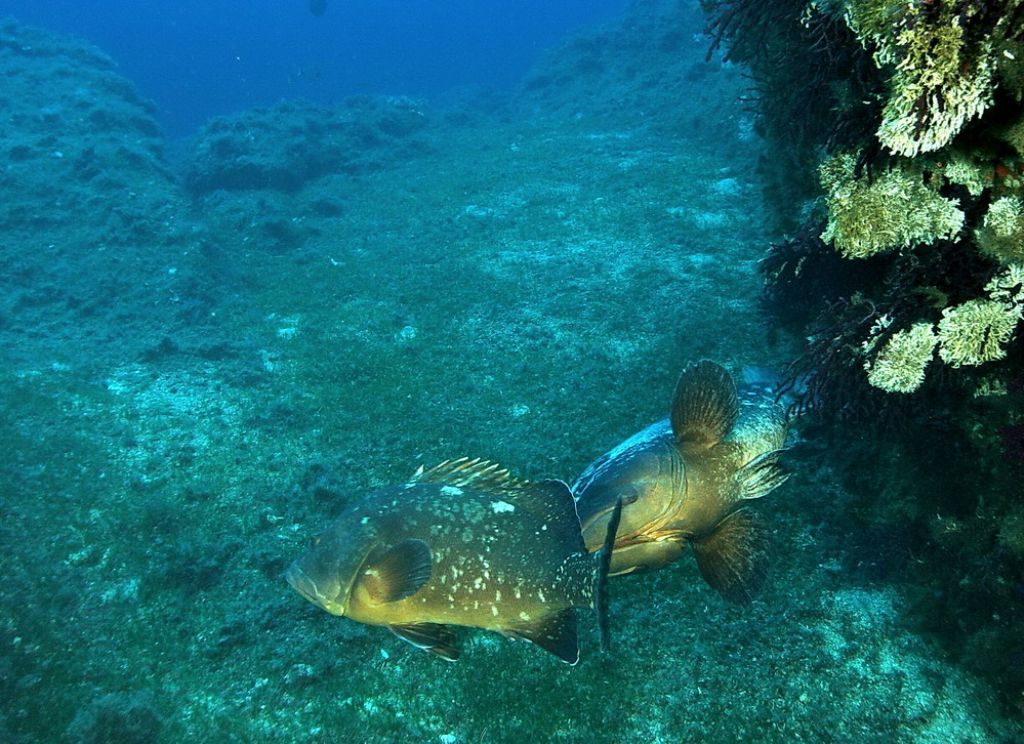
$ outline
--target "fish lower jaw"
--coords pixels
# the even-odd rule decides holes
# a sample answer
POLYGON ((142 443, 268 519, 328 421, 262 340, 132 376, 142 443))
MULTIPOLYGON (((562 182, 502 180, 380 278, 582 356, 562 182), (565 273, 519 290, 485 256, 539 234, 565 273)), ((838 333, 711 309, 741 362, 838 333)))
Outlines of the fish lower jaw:
POLYGON ((345 616, 345 607, 341 604, 330 600, 320 593, 315 582, 296 566, 292 566, 286 573, 286 579, 293 589, 310 602, 320 607, 330 614, 337 616, 345 616))

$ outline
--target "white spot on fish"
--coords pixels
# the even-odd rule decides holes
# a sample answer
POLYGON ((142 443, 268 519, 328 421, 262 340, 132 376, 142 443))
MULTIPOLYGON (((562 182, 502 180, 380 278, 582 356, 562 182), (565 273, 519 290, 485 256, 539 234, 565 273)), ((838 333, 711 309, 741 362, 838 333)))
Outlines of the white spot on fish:
POLYGON ((541 603, 547 602, 546 601, 546 599, 542 590, 538 590, 538 598, 541 603))
POLYGON ((361 525, 366 525, 370 520, 368 516, 364 516, 360 521, 361 525))
POLYGON ((491 611, 493 616, 497 617, 499 613, 498 614, 498 609, 493 603, 491 606, 491 611))
POLYGON ((447 485, 442 486, 440 490, 441 494, 449 496, 458 496, 463 494, 463 490, 455 486, 447 485))
POLYGON ((495 501, 490 504, 492 510, 495 514, 506 513, 511 513, 515 511, 514 505, 504 501, 495 501))
POLYGON ((519 614, 519 618, 524 621, 528 621, 530 620, 530 616, 527 612, 522 612, 519 614))
POLYGON ((500 590, 497 590, 495 594, 495 602, 500 602, 501 600, 501 595, 502 597, 500 590))

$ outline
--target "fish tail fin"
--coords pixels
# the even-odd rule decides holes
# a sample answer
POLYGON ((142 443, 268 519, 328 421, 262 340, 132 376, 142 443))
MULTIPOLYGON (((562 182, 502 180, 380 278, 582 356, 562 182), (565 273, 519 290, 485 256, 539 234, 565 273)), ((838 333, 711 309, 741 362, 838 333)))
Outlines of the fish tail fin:
POLYGON ((767 541, 764 529, 748 509, 740 509, 727 516, 710 535, 692 542, 699 569, 706 582, 729 602, 745 605, 750 603, 765 581, 768 567, 767 541))
POLYGON ((614 545, 623 507, 621 496, 617 501, 610 517, 603 546, 597 555, 594 576, 594 605, 598 618, 602 651, 607 652, 610 648, 610 635, 608 617, 608 576, 614 545))

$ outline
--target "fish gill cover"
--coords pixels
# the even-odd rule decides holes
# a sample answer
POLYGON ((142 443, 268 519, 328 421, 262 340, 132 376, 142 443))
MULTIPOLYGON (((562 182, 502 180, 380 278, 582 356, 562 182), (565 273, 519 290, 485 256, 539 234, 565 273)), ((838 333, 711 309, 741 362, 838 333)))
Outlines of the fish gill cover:
MULTIPOLYGON (((515 93, 458 96, 443 104, 415 92, 384 90, 351 101, 283 102, 220 115, 183 142, 167 142, 147 105, 107 55, 84 42, 6 20, 0 27, 0 282, 0 509, 0 699, 0 741, 316 741, 340 736, 370 741, 820 741, 823 730, 844 741, 1020 740, 1020 471, 1003 453, 1020 455, 1015 334, 985 333, 980 349, 1006 356, 974 365, 934 357, 918 392, 886 392, 867 383, 863 342, 875 337, 876 359, 920 359, 921 348, 956 326, 997 328, 1017 300, 1003 253, 1012 242, 1015 159, 989 124, 1012 127, 1015 101, 1000 60, 977 76, 980 36, 1016 5, 986 3, 984 18, 951 19, 956 6, 936 3, 937 19, 964 32, 963 70, 986 104, 959 118, 929 117, 915 153, 873 147, 893 78, 873 54, 884 46, 898 65, 906 45, 880 35, 867 54, 859 36, 881 25, 851 26, 845 4, 721 4, 708 38, 695 3, 637 1, 618 19, 575 35, 534 66, 515 93), (531 480, 575 478, 593 458, 666 413, 666 395, 685 363, 711 357, 737 377, 744 367, 782 366, 804 346, 762 303, 758 264, 775 238, 764 267, 806 288, 771 280, 768 298, 784 299, 790 323, 820 314, 837 286, 845 288, 824 349, 851 404, 797 421, 799 438, 784 460, 794 476, 757 507, 769 534, 772 571, 751 607, 730 607, 705 586, 693 561, 610 582, 611 657, 589 654, 572 670, 524 645, 471 632, 461 662, 448 666, 370 628, 325 615, 291 592, 281 576, 313 532, 369 492, 449 457, 488 456, 531 480), (879 184, 924 190, 930 218, 876 255, 856 259, 823 244, 832 192, 871 199, 879 184), (916 395, 907 429, 877 432, 859 417, 829 427, 829 411, 858 411, 868 392, 887 410, 916 395), (822 123, 812 94, 772 75, 803 76, 859 105, 822 123), (891 331, 843 331, 898 295, 919 314, 892 314, 891 331), (957 175, 942 147, 995 149, 978 179, 957 175), (823 21, 834 67, 820 72, 819 37, 806 38, 791 14, 823 21), (818 147, 828 139, 859 155, 819 163, 818 147), (988 369, 1004 397, 967 395, 988 369), (803 199, 817 203, 819 221, 797 231, 803 199), (733 63, 704 58, 717 32, 733 63), (755 74, 758 97, 752 101, 743 63, 755 74), (818 187, 821 163, 835 179, 818 187), (929 149, 958 125, 951 144, 929 149)), ((339 17, 344 4, 332 1, 318 18, 299 0, 294 9, 311 23, 339 17)), ((597 628, 581 625, 581 646, 597 649, 597 628)), ((795 390, 821 392, 813 377, 795 390)))

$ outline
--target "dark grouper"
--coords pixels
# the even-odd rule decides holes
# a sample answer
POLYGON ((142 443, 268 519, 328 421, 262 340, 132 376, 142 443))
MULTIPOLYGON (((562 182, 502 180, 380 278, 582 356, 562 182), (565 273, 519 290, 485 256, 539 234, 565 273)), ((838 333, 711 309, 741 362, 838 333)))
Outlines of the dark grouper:
POLYGON ((618 512, 614 504, 608 513, 606 543, 593 555, 587 552, 571 491, 562 481, 527 482, 515 478, 495 463, 462 458, 416 473, 408 483, 377 490, 348 508, 287 571, 287 580, 299 593, 329 613, 373 625, 383 625, 408 642, 452 661, 459 657, 453 625, 490 629, 535 643, 573 665, 579 657, 574 607, 593 607, 598 613, 603 648, 607 648, 606 582, 618 512))
POLYGON ((767 558, 763 533, 746 504, 766 495, 787 480, 777 461, 786 436, 786 420, 779 405, 747 406, 742 413, 736 386, 728 371, 711 361, 702 361, 685 371, 677 383, 669 420, 658 422, 631 437, 590 465, 573 485, 586 543, 591 550, 601 549, 613 510, 621 503, 621 521, 617 529, 610 572, 614 575, 657 569, 676 560, 690 543, 704 579, 727 600, 747 604, 757 592, 766 576, 767 558))

